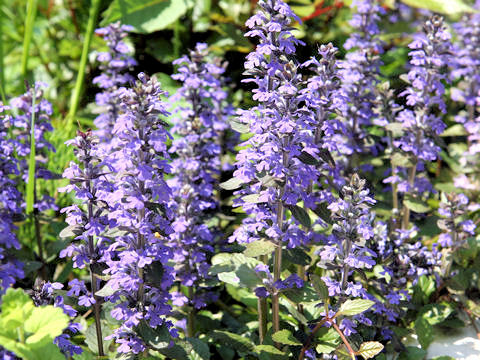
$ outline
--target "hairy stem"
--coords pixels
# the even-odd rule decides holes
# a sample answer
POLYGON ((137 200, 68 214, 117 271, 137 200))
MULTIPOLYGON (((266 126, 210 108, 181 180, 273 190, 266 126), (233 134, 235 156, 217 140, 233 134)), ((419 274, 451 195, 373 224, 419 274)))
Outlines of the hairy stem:
POLYGON ((194 289, 191 285, 189 288, 188 286, 188 297, 191 303, 188 310, 187 329, 187 337, 194 337, 195 333, 195 319, 196 313, 195 308, 193 304, 194 293, 194 289))
POLYGON ((336 323, 332 322, 332 325, 337 332, 340 336, 348 351, 351 356, 352 360, 354 360, 356 359, 355 352, 351 346, 347 339, 341 330, 336 323))
POLYGON ((306 352, 310 347, 314 337, 316 334, 320 329, 330 318, 327 316, 319 322, 317 324, 313 329, 302 348, 298 358, 298 360, 303 360, 306 352))
MULTIPOLYGON (((267 299, 265 298, 259 297, 257 303, 258 311, 259 333, 259 344, 263 344, 266 334, 267 330, 268 318, 267 314, 268 312, 267 299)), ((260 258, 261 260, 264 264, 268 264, 268 255, 262 255, 260 258)))
MULTIPOLYGON (((96 262, 94 238, 92 234, 88 238, 88 246, 91 259, 90 268, 90 272, 92 292, 93 296, 95 300, 94 309, 94 313, 96 332, 98 351, 99 356, 104 356, 103 343, 103 339, 101 325, 101 318, 100 320, 101 312, 101 298, 95 294, 98 292, 97 283, 97 279, 94 271, 96 262)), ((94 215, 93 201, 89 199, 88 204, 88 217, 90 223, 94 215)), ((88 192, 92 195, 92 183, 90 179, 88 182, 88 192)), ((89 168, 88 159, 85 164, 85 168, 89 168)))

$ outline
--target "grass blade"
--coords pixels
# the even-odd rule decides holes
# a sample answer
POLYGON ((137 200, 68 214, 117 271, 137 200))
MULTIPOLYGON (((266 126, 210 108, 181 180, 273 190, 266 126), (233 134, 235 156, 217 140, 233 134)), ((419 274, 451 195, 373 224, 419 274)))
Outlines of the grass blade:
POLYGON ((72 127, 78 108, 83 88, 83 85, 90 46, 91 42, 94 32, 100 7, 100 0, 92 0, 88 22, 84 40, 82 52, 78 71, 76 81, 75 87, 70 100, 70 105, 69 112, 67 116, 67 128, 69 131, 72 127))
POLYGON ((25 80, 27 79, 28 63, 30 46, 32 39, 34 24, 36 15, 37 7, 37 0, 28 0, 27 5, 27 13, 25 21, 25 28, 23 44, 22 58, 21 65, 21 69, 22 75, 25 80))

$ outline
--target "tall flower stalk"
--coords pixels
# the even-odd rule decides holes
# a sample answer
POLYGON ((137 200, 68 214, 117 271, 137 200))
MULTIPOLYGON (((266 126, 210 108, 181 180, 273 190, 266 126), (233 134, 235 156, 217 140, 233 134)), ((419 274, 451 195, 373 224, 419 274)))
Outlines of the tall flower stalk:
POLYGON ((122 353, 132 352, 138 354, 146 349, 146 345, 136 333, 137 326, 142 322, 153 328, 163 325, 171 328, 171 323, 164 318, 172 310, 168 304, 170 298, 169 289, 173 281, 173 269, 167 264, 172 258, 172 251, 166 244, 168 236, 172 233, 171 220, 173 216, 168 204, 171 199, 171 190, 164 179, 164 174, 170 172, 166 142, 169 135, 165 129, 166 124, 159 116, 167 116, 166 104, 158 98, 165 94, 156 80, 142 73, 133 87, 125 90, 121 93, 122 111, 112 131, 118 139, 118 150, 111 155, 116 159, 115 166, 117 189, 110 194, 109 201, 114 208, 109 214, 109 218, 116 221, 123 233, 115 238, 109 249, 106 263, 108 267, 104 272, 111 277, 106 284, 115 292, 108 299, 116 304, 112 316, 123 323, 112 336, 120 346, 117 350, 122 353))
POLYGON ((33 179, 33 189, 26 186, 27 214, 29 211, 28 204, 33 204, 33 220, 34 236, 37 243, 39 260, 42 262, 41 276, 46 279, 46 275, 44 248, 41 231, 39 217, 40 212, 51 210, 58 210, 54 198, 46 194, 39 194, 38 179, 50 180, 54 178, 54 174, 46 168, 48 157, 50 152, 55 152, 55 148, 47 139, 46 135, 53 130, 50 117, 52 114, 52 105, 47 100, 43 98, 43 87, 47 86, 42 83, 36 83, 33 87, 29 88, 26 93, 18 97, 14 98, 10 101, 11 108, 13 113, 12 122, 14 130, 12 131, 15 141, 15 149, 16 153, 19 157, 20 173, 22 180, 28 184, 33 179), (34 169, 31 176, 29 171, 34 169), (29 155, 35 154, 34 158, 29 155))
POLYGON ((182 86, 170 99, 171 103, 183 99, 187 104, 178 107, 174 113, 172 133, 181 136, 174 140, 169 151, 179 156, 172 161, 172 178, 168 183, 173 193, 172 209, 175 213, 175 220, 172 225, 174 232, 170 235, 169 242, 174 253, 175 277, 181 284, 189 288, 188 305, 187 336, 194 337, 195 310, 204 306, 209 299, 216 297, 199 284, 208 278, 209 260, 215 249, 215 243, 219 235, 218 230, 207 225, 219 209, 218 199, 215 195, 215 190, 218 186, 221 169, 222 144, 228 125, 227 118, 231 112, 231 107, 226 102, 227 93, 222 89, 225 82, 223 75, 225 69, 217 58, 209 60, 207 45, 200 42, 188 55, 174 61, 174 65, 181 65, 173 78, 182 82, 182 86))
POLYGON ((23 278, 23 264, 10 253, 13 249, 20 249, 20 244, 15 233, 16 228, 14 221, 21 216, 22 210, 21 206, 22 196, 16 187, 16 183, 13 177, 18 176, 20 170, 18 162, 14 155, 15 148, 15 144, 9 137, 9 130, 12 125, 10 116, 5 113, 10 109, 0 103, 0 235, 0 295, 4 294, 8 287, 14 284, 17 279, 23 278))
MULTIPOLYGON (((110 209, 107 203, 110 192, 114 191, 114 186, 107 180, 105 175, 111 171, 98 154, 97 141, 90 130, 86 132, 79 132, 76 138, 66 143, 75 147, 74 151, 80 165, 72 162, 62 175, 70 180, 71 184, 59 191, 75 192, 76 198, 84 203, 86 210, 81 209, 77 204, 61 210, 67 213, 66 221, 69 225, 68 232, 76 235, 77 242, 68 246, 60 254, 61 258, 67 256, 73 257, 75 267, 82 268, 88 265, 91 281, 91 293, 82 290, 86 295, 80 296, 79 303, 93 305, 99 357, 104 355, 102 330, 100 320, 102 299, 96 294, 99 289, 100 282, 96 275, 101 275, 100 268, 110 241, 105 235, 107 228, 115 226, 114 222, 109 220, 107 214, 110 209)), ((73 291, 77 288, 86 289, 83 284, 74 284, 73 291)))
MULTIPOLYGON (((414 40, 409 46, 412 50, 410 54, 411 58, 410 62, 412 66, 408 74, 408 80, 411 84, 401 95, 405 96, 407 104, 413 107, 413 109, 406 108, 399 113, 397 119, 402 125, 403 135, 394 141, 394 145, 406 155, 412 164, 407 168, 399 169, 399 173, 392 181, 398 183, 399 192, 418 198, 424 193, 432 190, 432 186, 426 177, 418 177, 417 172, 423 170, 428 162, 437 160, 441 148, 435 143, 435 138, 445 130, 445 124, 437 111, 441 113, 447 112, 443 96, 445 90, 441 80, 445 79, 442 69, 448 64, 451 51, 450 35, 446 29, 442 17, 434 16, 424 23, 423 34, 418 34, 414 40), (402 178, 402 174, 406 174, 406 179, 402 178)), ((410 214, 410 209, 404 201, 402 228, 407 229, 409 224, 410 214)))
POLYGON ((103 71, 100 75, 94 78, 93 83, 98 85, 103 91, 96 95, 96 104, 102 108, 102 113, 93 121, 98 130, 95 133, 98 137, 101 143, 100 147, 106 147, 106 152, 112 146, 111 141, 115 139, 113 132, 114 125, 119 115, 120 107, 120 88, 126 85, 135 79, 127 72, 138 63, 130 55, 131 51, 124 40, 133 27, 126 25, 122 25, 118 22, 110 24, 106 27, 97 29, 95 33, 103 37, 107 44, 108 48, 108 52, 102 52, 97 55, 97 59, 100 63, 99 69, 103 71))
POLYGON ((374 124, 373 104, 375 100, 375 87, 378 82, 379 69, 381 62, 379 55, 383 53, 383 45, 378 36, 380 32, 378 25, 381 15, 385 13, 384 9, 380 6, 377 0, 354 0, 351 7, 355 9, 350 25, 355 29, 344 45, 345 50, 354 50, 346 54, 345 60, 341 61, 339 74, 342 82, 342 91, 348 102, 348 106, 343 107, 342 120, 346 129, 344 150, 346 155, 350 155, 347 162, 347 172, 359 165, 355 163, 356 154, 368 152, 377 154, 376 144, 369 141, 365 127, 374 124))
MULTIPOLYGON (((255 51, 249 54, 245 63, 246 74, 251 75, 243 82, 252 82, 258 87, 253 90, 253 99, 260 103, 249 110, 239 110, 237 120, 249 126, 252 137, 241 145, 248 147, 239 151, 234 176, 239 181, 249 185, 238 191, 235 205, 241 205, 249 216, 234 233, 231 239, 242 243, 254 241, 264 237, 270 239, 275 245, 273 256, 273 283, 279 282, 282 269, 282 248, 299 246, 309 242, 309 236, 301 227, 299 222, 293 216, 288 219, 286 215, 289 207, 295 207, 300 200, 309 201, 311 195, 304 191, 316 177, 316 171, 298 159, 303 151, 318 160, 318 152, 310 132, 304 129, 311 113, 301 106, 302 99, 299 95, 301 79, 294 56, 297 45, 302 43, 292 35, 290 26, 293 20, 300 20, 282 0, 267 0, 258 2, 258 12, 245 22, 249 30, 245 35, 257 38, 259 42, 255 51)), ((280 330, 279 305, 279 291, 272 291, 272 320, 274 333, 280 330)))

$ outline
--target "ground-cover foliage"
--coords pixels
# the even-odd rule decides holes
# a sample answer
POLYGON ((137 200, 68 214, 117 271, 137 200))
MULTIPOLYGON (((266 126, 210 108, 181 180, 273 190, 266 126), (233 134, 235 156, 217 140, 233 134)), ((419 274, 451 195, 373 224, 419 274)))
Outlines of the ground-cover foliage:
MULTIPOLYGON (((138 23, 139 10, 154 11, 148 4, 121 10, 122 2, 113 1, 104 14, 104 26, 95 31, 105 50, 93 53, 98 71, 89 80, 96 92, 94 104, 66 117, 63 128, 51 124, 59 105, 45 99, 49 84, 27 81, 25 94, 14 97, 0 76, 4 103, 0 105, 0 354, 3 359, 322 359, 425 359, 435 335, 471 325, 480 337, 475 321, 480 314, 479 162, 479 126, 480 20, 476 5, 452 0, 452 18, 441 2, 433 1, 423 10, 417 1, 354 0, 350 3, 315 1, 310 13, 293 1, 261 0, 248 4, 252 14, 232 6, 232 21, 245 20, 244 37, 236 46, 245 46, 242 70, 236 58, 229 64, 222 56, 221 42, 197 42, 183 55, 171 56, 171 76, 141 68, 145 58, 134 39, 140 33, 173 27, 175 47, 180 48, 181 24, 138 23), (332 24, 342 19, 348 30, 331 42, 311 44, 314 18, 332 24)), ((93 1, 88 27, 95 23, 100 1, 93 1)), ((194 23, 201 28, 203 8, 198 7, 194 23)), ((173 18, 178 7, 167 1, 173 18)))

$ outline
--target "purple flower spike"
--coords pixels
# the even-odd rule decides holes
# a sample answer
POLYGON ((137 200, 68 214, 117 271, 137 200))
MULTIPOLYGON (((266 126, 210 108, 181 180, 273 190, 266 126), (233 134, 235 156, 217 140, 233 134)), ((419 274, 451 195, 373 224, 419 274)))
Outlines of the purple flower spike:
POLYGON ((16 187, 16 183, 12 178, 20 174, 19 163, 14 155, 15 147, 15 142, 8 138, 9 128, 12 124, 12 118, 4 113, 8 108, 4 106, 0 103, 0 235, 0 296, 4 294, 7 288, 14 284, 16 280, 24 277, 23 268, 23 264, 15 258, 11 252, 15 249, 20 249, 20 244, 15 233, 16 227, 13 222, 21 218, 22 210, 21 206, 22 200, 22 196, 16 187))
POLYGON ((403 135, 392 142, 405 155, 409 157, 413 164, 407 173, 407 169, 399 167, 397 176, 394 180, 398 185, 398 192, 420 195, 432 191, 432 187, 428 179, 423 176, 416 176, 416 172, 423 170, 425 162, 435 161, 439 157, 440 148, 434 139, 444 131, 445 125, 440 115, 446 111, 446 106, 442 97, 445 91, 442 81, 447 77, 441 72, 443 68, 449 64, 451 51, 450 35, 447 31, 442 18, 435 15, 425 22, 423 33, 417 35, 410 45, 411 67, 407 77, 410 85, 401 95, 406 97, 407 104, 413 109, 404 109, 397 115, 397 121, 402 125, 403 135))
POLYGON ((165 320, 171 309, 168 303, 170 298, 169 289, 173 281, 173 269, 166 264, 172 259, 172 252, 166 240, 173 231, 171 224, 173 213, 168 205, 171 198, 171 190, 164 179, 164 174, 170 172, 166 142, 169 136, 165 128, 166 123, 159 116, 167 116, 166 105, 159 98, 164 93, 155 79, 141 73, 135 85, 131 88, 121 90, 121 106, 122 114, 118 119, 113 129, 114 135, 118 140, 118 149, 114 152, 117 189, 111 193, 106 200, 113 208, 109 213, 109 219, 116 222, 121 231, 115 238, 108 250, 105 261, 108 267, 104 272, 111 276, 107 284, 116 292, 109 299, 117 304, 111 315, 124 323, 112 336, 120 346, 119 351, 139 353, 145 349, 145 345, 135 333, 136 326, 142 321, 154 328, 160 325, 171 327, 171 323, 165 320))
MULTIPOLYGON (((382 63, 379 57, 383 52, 383 45, 378 36, 380 32, 378 24, 381 15, 385 13, 384 9, 380 6, 377 0, 356 0, 351 3, 355 11, 349 23, 355 30, 343 46, 347 50, 354 50, 346 54, 345 60, 339 63, 340 69, 339 73, 342 84, 342 92, 348 102, 348 106, 342 106, 342 120, 345 128, 344 153, 348 155, 355 153, 371 152, 375 155, 377 151, 375 144, 368 140, 365 126, 375 124, 372 104, 375 100, 375 88, 378 83, 379 68, 382 63)), ((357 164, 351 164, 352 157, 348 158, 348 168, 357 164)))
MULTIPOLYGON (((205 294, 198 284, 208 277, 209 259, 214 250, 215 243, 218 238, 218 231, 206 225, 219 208, 218 199, 214 191, 218 188, 220 173, 222 167, 221 158, 228 128, 228 116, 232 114, 232 107, 226 102, 227 94, 223 89, 225 66, 218 58, 209 59, 206 44, 200 43, 188 55, 174 61, 174 65, 180 65, 177 73, 171 77, 182 82, 182 87, 169 99, 173 103, 183 99, 188 105, 178 107, 174 115, 172 133, 181 136, 173 141, 169 151, 179 156, 172 161, 172 172, 174 176, 168 183, 173 192, 172 207, 176 218, 172 225, 175 231, 170 235, 169 243, 174 252, 175 272, 176 280, 193 289, 192 303, 196 302, 194 298, 205 298, 205 294)), ((231 142, 226 149, 233 150, 231 142)), ((204 304, 203 299, 197 304, 204 304)))
POLYGON ((102 52, 97 55, 97 59, 100 63, 100 69, 103 73, 95 78, 92 82, 104 90, 96 96, 96 102, 103 110, 101 114, 95 119, 94 123, 98 130, 94 133, 99 137, 103 150, 109 153, 109 148, 115 145, 109 142, 115 142, 115 138, 113 135, 113 127, 120 113, 120 94, 119 89, 135 79, 127 72, 138 64, 131 56, 131 51, 124 41, 132 27, 127 25, 122 25, 117 22, 96 30, 96 34, 103 37, 106 42, 109 49, 108 52, 102 52))

